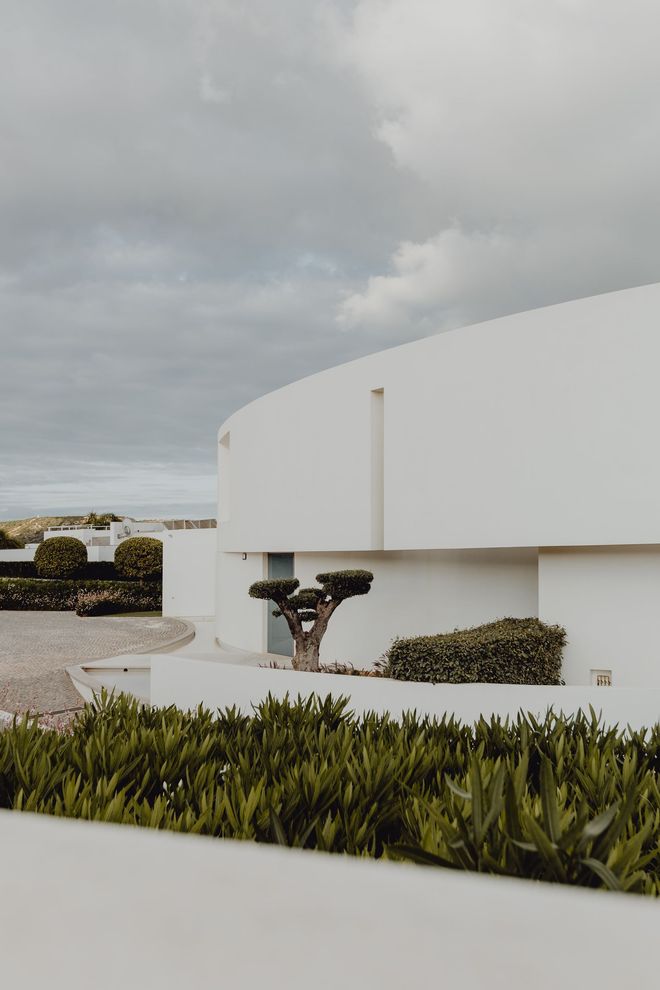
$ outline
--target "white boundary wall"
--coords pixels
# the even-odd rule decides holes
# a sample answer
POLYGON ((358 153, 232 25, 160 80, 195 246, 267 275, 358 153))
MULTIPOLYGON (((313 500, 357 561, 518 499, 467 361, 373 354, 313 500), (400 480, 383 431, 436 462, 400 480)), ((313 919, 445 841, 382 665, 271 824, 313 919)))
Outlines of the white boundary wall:
POLYGON ((121 826, 0 811, 0 845, 11 853, 3 858, 3 895, 0 902, 4 986, 107 990, 140 987, 180 990, 220 986, 248 990, 263 986, 277 990, 333 990, 338 987, 389 990, 437 985, 475 990, 526 990, 651 988, 657 984, 658 903, 635 894, 621 895, 415 866, 121 826))
POLYGON ((441 716, 451 712, 466 723, 494 715, 514 717, 520 710, 541 716, 549 708, 569 714, 592 707, 603 715, 604 721, 638 728, 660 722, 660 690, 575 687, 538 687, 515 685, 433 685, 364 677, 310 673, 262 668, 250 668, 165 654, 151 656, 151 704, 158 706, 174 704, 183 709, 192 709, 201 703, 212 709, 235 706, 247 713, 270 694, 278 698, 329 694, 348 697, 351 709, 359 713, 367 711, 388 712, 397 717, 404 711, 415 711, 421 715, 441 716))

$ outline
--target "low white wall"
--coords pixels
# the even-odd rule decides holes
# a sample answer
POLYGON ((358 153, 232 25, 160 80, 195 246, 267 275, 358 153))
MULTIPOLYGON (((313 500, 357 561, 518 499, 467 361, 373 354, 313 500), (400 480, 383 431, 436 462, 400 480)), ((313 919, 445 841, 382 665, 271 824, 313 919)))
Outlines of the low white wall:
POLYGON ((206 617, 215 615, 217 534, 215 529, 197 530, 173 530, 157 536, 163 536, 163 615, 182 617, 206 617))
POLYGON ((18 549, 0 549, 0 561, 13 562, 32 561, 34 558, 35 550, 31 550, 24 548, 18 549))
POLYGON ((602 714, 605 722, 638 727, 652 725, 660 720, 660 690, 644 690, 586 687, 537 687, 517 685, 433 685, 345 675, 315 674, 265 668, 249 668, 209 661, 195 660, 170 654, 160 654, 151 656, 151 703, 157 706, 174 704, 183 709, 191 709, 201 703, 212 709, 235 705, 247 714, 270 693, 277 698, 330 694, 349 698, 350 708, 359 713, 369 711, 388 712, 397 717, 404 711, 415 711, 421 715, 439 716, 452 712, 463 721, 474 722, 482 716, 515 716, 520 710, 541 715, 549 708, 569 714, 592 707, 602 714))
MULTIPOLYGON (((322 660, 337 660, 364 666, 381 656, 395 637, 432 634, 483 623, 504 616, 526 617, 537 614, 537 550, 431 551, 319 554, 296 553, 295 574, 303 587, 315 584, 315 576, 320 572, 351 568, 366 568, 375 574, 370 594, 343 602, 332 618, 322 644, 322 660)), ((266 614, 273 604, 254 601, 248 597, 249 584, 264 577, 267 557, 261 554, 248 554, 245 561, 242 554, 220 553, 218 589, 218 637, 221 641, 248 650, 264 652, 266 614)))
POLYGON ((142 987, 176 990, 220 985, 238 989, 265 987, 280 990, 328 990, 342 986, 364 990, 398 990, 437 984, 452 987, 524 990, 652 988, 657 982, 658 903, 635 894, 621 895, 416 866, 122 826, 0 810, 0 845, 4 850, 0 908, 3 985, 95 990, 142 987), (89 909, 93 891, 104 892, 89 909))
POLYGON ((542 551, 539 560, 539 616, 546 621, 562 624, 567 630, 568 642, 564 657, 563 674, 566 684, 590 684, 593 669, 612 670, 612 682, 615 687, 660 687, 660 546, 647 547, 591 548, 542 551))
POLYGON ((267 560, 266 555, 259 553, 227 553, 219 552, 217 562, 217 598, 216 637, 223 643, 243 649, 260 653, 266 651, 266 624, 267 618, 266 603, 250 598, 248 592, 250 585, 266 576, 267 560))
POLYGON ((113 546, 87 546, 88 562, 114 562, 115 547, 113 546))

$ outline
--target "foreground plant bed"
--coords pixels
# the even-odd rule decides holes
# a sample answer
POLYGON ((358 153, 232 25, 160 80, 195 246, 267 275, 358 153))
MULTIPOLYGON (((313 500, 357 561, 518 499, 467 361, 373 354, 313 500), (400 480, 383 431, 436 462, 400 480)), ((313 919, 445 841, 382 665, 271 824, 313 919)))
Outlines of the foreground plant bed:
POLYGON ((270 698, 249 717, 228 709, 216 719, 205 709, 187 715, 173 708, 149 710, 122 698, 87 707, 67 735, 42 730, 28 719, 0 734, 0 807, 282 844, 375 857, 410 858, 456 868, 657 895, 660 890, 658 765, 660 758, 660 730, 622 734, 582 715, 566 720, 550 715, 542 722, 521 717, 514 723, 482 720, 475 728, 448 718, 438 721, 407 716, 399 723, 381 716, 352 718, 343 701, 329 698, 288 703, 270 698))

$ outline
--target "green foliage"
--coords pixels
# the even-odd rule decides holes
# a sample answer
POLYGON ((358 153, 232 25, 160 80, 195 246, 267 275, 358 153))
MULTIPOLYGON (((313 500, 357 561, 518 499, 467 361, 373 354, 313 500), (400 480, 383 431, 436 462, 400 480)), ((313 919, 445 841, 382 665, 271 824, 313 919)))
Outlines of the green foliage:
POLYGON ((97 616, 131 612, 158 611, 162 606, 162 599, 160 589, 154 582, 123 582, 109 589, 87 589, 78 591, 75 602, 75 611, 78 616, 97 616))
POLYGON ((385 673, 392 678, 405 680, 454 683, 479 682, 534 684, 560 684, 562 652, 566 641, 566 631, 560 626, 546 624, 535 618, 506 618, 486 625, 445 634, 395 640, 386 655, 384 665, 385 673))
MULTIPOLYGON (((135 579, 120 577, 115 570, 114 563, 109 561, 88 561, 78 576, 86 580, 107 580, 114 581, 118 580, 127 581, 135 579)), ((0 577, 16 577, 35 578, 39 577, 34 561, 0 561, 0 577)))
POLYGON ((228 708, 216 719, 202 707, 193 713, 146 707, 122 697, 88 706, 68 736, 41 729, 27 717, 0 735, 0 807, 316 849, 372 857, 407 858, 452 868, 656 895, 660 894, 660 726, 637 732, 602 727, 594 716, 496 719, 466 726, 447 716, 440 720, 405 715, 400 722, 375 714, 353 717, 341 699, 266 700, 248 717, 228 708))
POLYGON ((292 578, 278 578, 258 581, 252 584, 249 589, 249 596, 258 599, 271 600, 275 601, 293 594, 299 586, 299 580, 292 578))
POLYGON ((0 549, 20 549, 20 543, 8 535, 8 533, 4 529, 0 528, 0 549))
POLYGON ((129 578, 140 580, 152 580, 162 576, 163 546, 162 541, 154 538, 146 537, 133 537, 122 541, 116 549, 114 564, 119 575, 129 578))
POLYGON ((81 573, 88 562, 87 550, 83 542, 73 537, 62 536, 50 538, 41 542, 36 551, 34 561, 37 572, 40 578, 61 579, 69 579, 81 573))
POLYGON ((60 581, 53 580, 0 578, 0 610, 28 610, 51 611, 76 610, 79 606, 84 609, 88 594, 101 595, 103 600, 116 603, 116 607, 109 607, 107 611, 81 611, 77 614, 107 614, 111 612, 138 611, 153 611, 161 608, 161 586, 155 582, 143 582, 78 580, 60 581))
POLYGON ((349 598, 368 594, 374 577, 370 571, 356 569, 324 573, 317 575, 316 579, 322 587, 326 595, 336 600, 341 601, 349 598))
POLYGON ((93 511, 90 511, 82 521, 82 525, 97 526, 107 526, 113 522, 120 522, 121 518, 111 512, 102 513, 100 514, 93 511))

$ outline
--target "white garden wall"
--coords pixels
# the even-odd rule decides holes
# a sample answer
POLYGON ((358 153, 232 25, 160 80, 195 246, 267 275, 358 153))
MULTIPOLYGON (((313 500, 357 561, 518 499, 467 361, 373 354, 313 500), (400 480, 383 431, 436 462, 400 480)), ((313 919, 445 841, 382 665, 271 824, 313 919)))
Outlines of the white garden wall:
POLYGON ((524 990, 652 988, 657 982, 658 906, 653 899, 386 862, 108 824, 0 811, 0 846, 5 850, 0 907, 3 984, 11 988, 24 986, 92 990, 144 987, 179 990, 219 986, 245 990, 264 987, 291 990, 394 990, 435 985, 472 990, 524 990))
POLYGON ((163 534, 163 614, 168 616, 185 617, 210 617, 216 613, 216 583, 217 529, 188 530, 168 531, 163 534))
POLYGON ((151 703, 158 706, 174 704, 183 709, 190 709, 202 703, 212 709, 235 706, 247 713, 270 694, 278 698, 329 694, 348 697, 351 709, 359 713, 367 711, 388 712, 397 717, 404 711, 415 711, 421 715, 441 716, 446 713, 455 713, 462 721, 473 722, 483 716, 515 716, 520 710, 541 716, 549 707, 569 715, 580 709, 588 712, 590 706, 602 713, 605 722, 637 727, 648 726, 660 721, 660 690, 578 687, 536 687, 519 685, 445 684, 432 685, 373 678, 244 667, 167 654, 151 656, 151 703))

